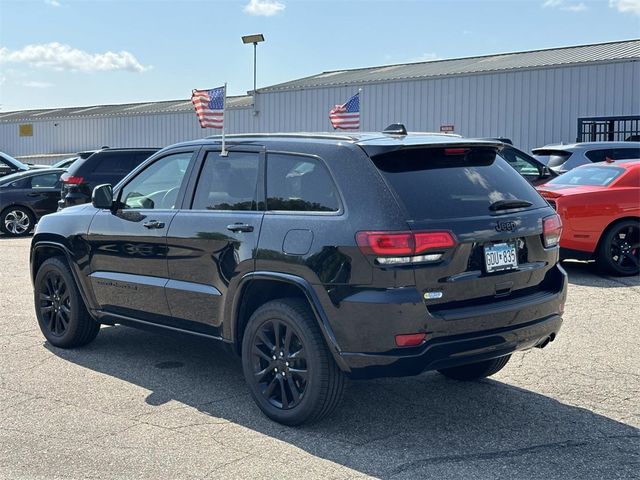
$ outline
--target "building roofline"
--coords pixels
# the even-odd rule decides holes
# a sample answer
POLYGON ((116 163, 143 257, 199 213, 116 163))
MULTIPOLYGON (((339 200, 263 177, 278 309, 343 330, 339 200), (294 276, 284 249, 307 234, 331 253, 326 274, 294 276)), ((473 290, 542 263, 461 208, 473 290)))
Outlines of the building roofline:
MULTIPOLYGON (((353 73, 400 67, 423 65, 429 65, 466 60, 481 60, 494 57, 534 54, 539 52, 562 51, 590 47, 599 47, 617 44, 628 44, 640 41, 640 37, 621 40, 574 45, 551 47, 530 50, 501 52, 489 54, 438 59, 416 62, 408 62, 376 65, 372 66, 329 70, 288 81, 257 89, 258 93, 263 92, 271 92, 331 86, 355 84, 386 82, 407 79, 403 77, 395 79, 371 80, 364 79, 355 81, 353 80, 315 85, 304 85, 303 81, 319 78, 325 75, 353 73)), ((460 73, 446 73, 439 75, 417 75, 409 78, 424 78, 436 76, 457 76, 477 74, 487 74, 494 71, 519 70, 538 68, 549 68, 569 66, 579 64, 587 64, 607 62, 629 61, 640 57, 628 57, 626 58, 613 58, 609 60, 601 60, 581 61, 534 66, 501 68, 493 70, 472 71, 460 73)))
MULTIPOLYGON (((487 58, 496 56, 526 54, 554 50, 564 50, 594 46, 599 46, 613 44, 637 42, 640 38, 628 39, 624 40, 564 46, 552 47, 531 50, 499 52, 491 54, 445 58, 421 61, 417 62, 407 62, 391 64, 385 64, 366 67, 339 69, 326 71, 313 75, 303 77, 297 80, 302 80, 320 75, 341 72, 353 72, 372 69, 403 66, 409 65, 430 64, 458 60, 466 60, 487 58)), ((271 86, 264 88, 271 88, 271 86)))

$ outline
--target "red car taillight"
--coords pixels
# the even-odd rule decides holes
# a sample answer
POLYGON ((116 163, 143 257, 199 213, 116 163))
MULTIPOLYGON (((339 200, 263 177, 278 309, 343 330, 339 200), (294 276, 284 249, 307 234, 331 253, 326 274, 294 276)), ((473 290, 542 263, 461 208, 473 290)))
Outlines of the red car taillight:
POLYGON ((378 255, 377 262, 384 265, 401 264, 440 260, 442 253, 424 254, 430 250, 447 249, 456 246, 456 241, 452 234, 446 231, 424 232, 401 231, 396 232, 363 231, 356 234, 356 242, 363 253, 378 255))
POLYGON ((83 177, 70 175, 69 176, 63 175, 61 179, 63 183, 72 184, 76 185, 81 184, 85 181, 83 177))
POLYGON ((554 247, 558 245, 561 236, 562 230, 562 223, 559 215, 555 214, 555 215, 550 216, 543 219, 543 235, 544 247, 549 248, 554 247))

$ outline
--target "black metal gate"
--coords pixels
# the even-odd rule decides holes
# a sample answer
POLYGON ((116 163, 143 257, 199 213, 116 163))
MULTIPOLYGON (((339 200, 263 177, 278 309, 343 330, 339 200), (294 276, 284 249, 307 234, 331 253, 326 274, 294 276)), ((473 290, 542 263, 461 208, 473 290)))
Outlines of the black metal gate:
POLYGON ((593 117, 588 117, 578 118, 578 133, 577 142, 601 141, 640 141, 640 115, 638 116, 593 117))

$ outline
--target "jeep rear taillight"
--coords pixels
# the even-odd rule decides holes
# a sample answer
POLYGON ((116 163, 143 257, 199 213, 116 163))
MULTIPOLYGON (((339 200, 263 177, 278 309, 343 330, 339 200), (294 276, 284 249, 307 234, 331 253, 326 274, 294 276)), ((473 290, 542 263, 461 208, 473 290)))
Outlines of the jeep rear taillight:
POLYGON ((356 233, 356 242, 362 252, 368 255, 378 255, 377 262, 384 265, 398 265, 411 263, 437 261, 442 257, 442 253, 430 253, 430 251, 448 249, 457 245, 452 233, 445 231, 421 232, 404 231, 392 232, 370 231, 364 231, 356 233))
POLYGON ((554 247, 558 245, 561 236, 562 230, 562 223, 560 218, 558 214, 553 215, 543 219, 543 237, 544 247, 549 248, 554 247))

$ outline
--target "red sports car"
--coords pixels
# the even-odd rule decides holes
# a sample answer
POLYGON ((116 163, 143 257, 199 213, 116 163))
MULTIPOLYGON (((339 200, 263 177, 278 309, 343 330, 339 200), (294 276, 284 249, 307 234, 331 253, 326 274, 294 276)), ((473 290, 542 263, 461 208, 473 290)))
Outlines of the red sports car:
POLYGON ((600 269, 607 273, 618 275, 635 275, 639 274, 640 256, 640 160, 610 161, 578 167, 537 188, 540 193, 557 211, 563 221, 563 229, 560 241, 561 257, 585 260, 595 260, 600 269))

